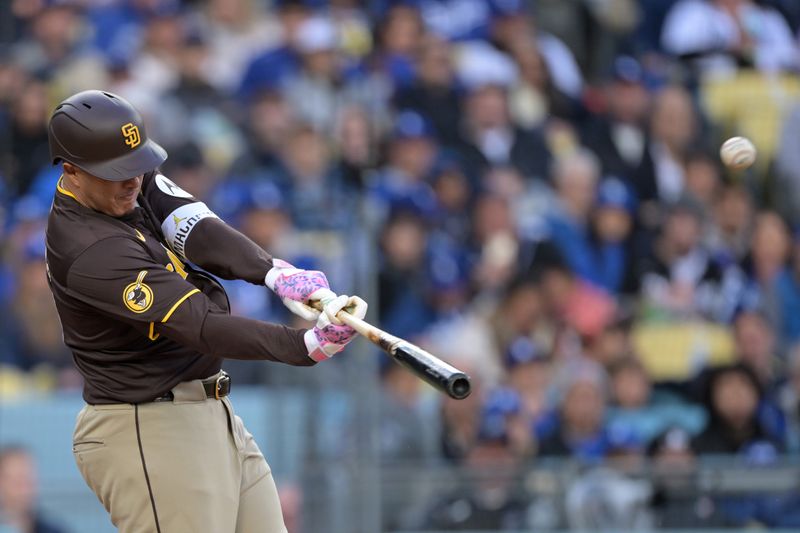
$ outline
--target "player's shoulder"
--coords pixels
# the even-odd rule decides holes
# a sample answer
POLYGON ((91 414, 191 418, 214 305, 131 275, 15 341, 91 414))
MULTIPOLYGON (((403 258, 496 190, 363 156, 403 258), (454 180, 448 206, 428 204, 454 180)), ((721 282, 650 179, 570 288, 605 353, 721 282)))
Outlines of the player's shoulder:
POLYGON ((57 280, 64 281, 69 271, 77 260, 91 250, 94 257, 110 260, 144 251, 145 236, 137 229, 104 216, 96 215, 88 210, 84 212, 62 204, 56 199, 50 213, 46 230, 46 242, 48 266, 57 280))

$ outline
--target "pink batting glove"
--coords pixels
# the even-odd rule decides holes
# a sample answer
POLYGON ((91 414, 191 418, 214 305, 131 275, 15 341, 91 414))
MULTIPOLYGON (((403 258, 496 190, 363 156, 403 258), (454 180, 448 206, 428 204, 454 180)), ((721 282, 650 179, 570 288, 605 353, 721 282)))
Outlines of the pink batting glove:
POLYGON ((328 359, 345 348, 347 344, 351 342, 358 332, 351 327, 343 324, 335 317, 338 312, 344 308, 351 314, 359 318, 365 318, 368 306, 364 300, 356 296, 349 297, 342 295, 329 302, 324 309, 324 313, 320 314, 316 326, 305 333, 304 340, 309 353, 309 357, 318 362, 328 359))
POLYGON ((330 289, 328 281, 324 273, 315 270, 309 271, 296 268, 285 260, 273 259, 273 267, 267 273, 265 277, 265 285, 278 295, 286 306, 295 314, 308 321, 316 321, 321 312, 309 306, 308 302, 312 300, 318 300, 325 304, 336 298, 336 294, 330 289))

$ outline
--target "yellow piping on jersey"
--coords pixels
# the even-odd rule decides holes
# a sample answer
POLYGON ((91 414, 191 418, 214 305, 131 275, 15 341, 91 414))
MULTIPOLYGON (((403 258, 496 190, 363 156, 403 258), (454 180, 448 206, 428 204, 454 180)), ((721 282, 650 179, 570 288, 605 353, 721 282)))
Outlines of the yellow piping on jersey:
MULTIPOLYGON (((178 307, 188 298, 192 295, 201 291, 196 288, 187 293, 178 300, 165 315, 161 322, 162 323, 166 323, 178 307)), ((154 322, 150 322, 148 338, 151 340, 156 340, 160 335, 159 333, 155 333, 154 328, 154 322)))
POLYGON ((143 242, 145 242, 145 238, 143 234, 137 229, 135 229, 136 234, 137 238, 141 240, 143 242))
POLYGON ((77 202, 77 199, 75 195, 71 192, 62 187, 63 175, 58 178, 57 187, 58 192, 59 192, 76 200, 77 202))
POLYGON ((201 292, 196 288, 186 294, 177 301, 167 313, 161 321, 163 323, 167 322, 168 320, 177 308, 179 306, 189 297, 195 293, 201 292))

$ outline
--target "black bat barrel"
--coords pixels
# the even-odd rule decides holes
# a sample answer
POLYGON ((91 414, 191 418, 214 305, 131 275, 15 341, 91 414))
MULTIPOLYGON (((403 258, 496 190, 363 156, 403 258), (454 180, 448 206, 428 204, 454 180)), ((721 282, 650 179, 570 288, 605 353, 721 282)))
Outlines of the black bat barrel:
POLYGON ((469 376, 418 347, 405 341, 400 341, 390 348, 389 353, 393 359, 438 390, 442 391, 452 398, 460 400, 466 398, 471 393, 471 384, 469 376))

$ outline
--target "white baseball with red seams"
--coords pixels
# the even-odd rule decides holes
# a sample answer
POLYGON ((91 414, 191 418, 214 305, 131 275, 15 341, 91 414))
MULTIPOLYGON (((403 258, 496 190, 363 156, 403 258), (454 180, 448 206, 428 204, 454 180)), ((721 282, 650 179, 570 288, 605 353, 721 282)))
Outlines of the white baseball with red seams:
POLYGON ((725 166, 732 169, 739 170, 750 167, 756 160, 757 151, 753 143, 745 137, 737 136, 729 139, 722 144, 720 151, 720 157, 725 166))

